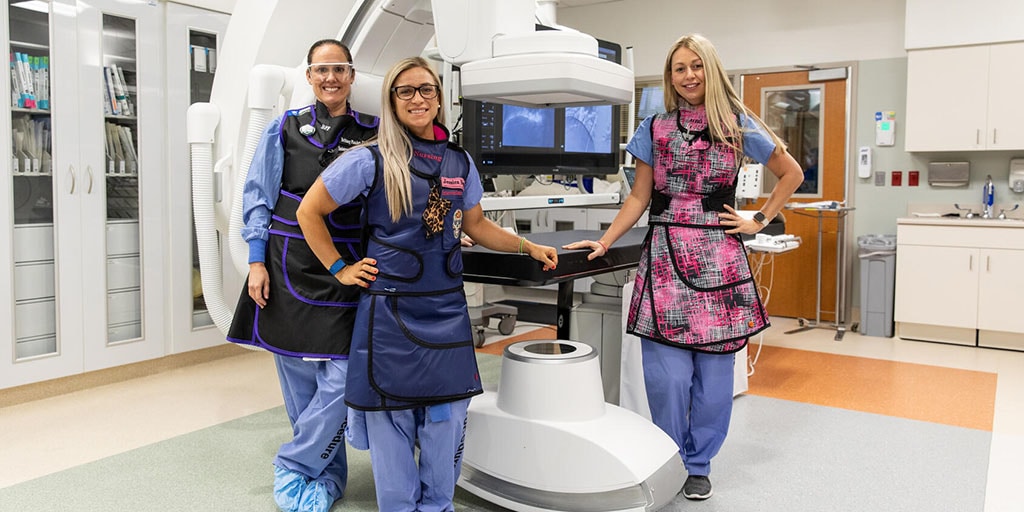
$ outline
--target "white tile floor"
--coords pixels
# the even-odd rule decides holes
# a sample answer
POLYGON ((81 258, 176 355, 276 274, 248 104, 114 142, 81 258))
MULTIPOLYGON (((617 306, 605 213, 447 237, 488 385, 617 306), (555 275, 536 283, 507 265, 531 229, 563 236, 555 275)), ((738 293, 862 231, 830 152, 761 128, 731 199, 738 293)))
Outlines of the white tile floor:
MULTIPOLYGON (((0 462, 0 489, 186 433, 282 405, 272 358, 266 353, 239 349, 239 355, 144 377, 26 403, 0 408, 0 462)), ((766 345, 998 373, 985 511, 998 512, 1024 510, 1020 496, 1020 467, 1024 457, 1024 353, 860 336, 849 332, 841 343, 833 340, 834 331, 817 329, 787 336, 783 332, 796 327, 794 320, 777 318, 763 339, 766 345)), ((521 323, 513 335, 532 328, 521 323)), ((756 342, 749 351, 752 357, 757 351, 756 342)))

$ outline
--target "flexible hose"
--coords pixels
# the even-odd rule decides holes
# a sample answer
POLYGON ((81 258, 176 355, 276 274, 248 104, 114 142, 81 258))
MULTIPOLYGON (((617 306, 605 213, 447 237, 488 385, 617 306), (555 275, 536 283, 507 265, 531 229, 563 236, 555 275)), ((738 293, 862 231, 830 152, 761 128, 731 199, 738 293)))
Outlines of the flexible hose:
POLYGON ((233 313, 227 306, 223 293, 223 279, 217 229, 215 225, 213 182, 212 143, 190 143, 193 211, 204 299, 209 313, 214 323, 221 332, 226 334, 231 324, 233 313))
POLYGON ((240 235, 243 226, 242 215, 242 198, 249 169, 266 125, 273 119, 273 111, 269 109, 260 109, 252 108, 250 112, 241 160, 235 180, 233 189, 231 211, 229 219, 228 237, 228 243, 231 259, 235 267, 241 275, 248 275, 248 245, 240 235))

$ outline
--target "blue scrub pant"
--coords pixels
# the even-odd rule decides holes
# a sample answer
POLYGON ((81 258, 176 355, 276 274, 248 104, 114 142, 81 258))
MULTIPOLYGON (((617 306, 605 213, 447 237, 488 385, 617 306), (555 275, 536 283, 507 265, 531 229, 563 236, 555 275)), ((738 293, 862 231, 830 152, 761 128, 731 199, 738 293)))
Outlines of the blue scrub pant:
POLYGON ((379 510, 391 512, 450 512, 454 510, 453 499, 455 488, 461 469, 466 416, 470 399, 435 406, 393 411, 369 411, 365 413, 366 428, 379 510), (418 464, 415 455, 417 438, 420 450, 418 464))
POLYGON ((714 354, 698 352, 665 345, 643 338, 641 342, 645 386, 653 422, 676 442, 688 474, 707 476, 710 472, 710 461, 719 452, 729 428, 733 402, 734 354, 714 354))
POLYGON ((344 402, 344 394, 348 365, 348 360, 306 361, 301 358, 274 354, 274 360, 277 368, 286 410, 293 429, 293 439, 281 446, 273 462, 276 466, 303 474, 310 480, 321 480, 334 498, 341 499, 346 488, 348 471, 344 436, 344 427, 347 416, 347 407, 344 402))

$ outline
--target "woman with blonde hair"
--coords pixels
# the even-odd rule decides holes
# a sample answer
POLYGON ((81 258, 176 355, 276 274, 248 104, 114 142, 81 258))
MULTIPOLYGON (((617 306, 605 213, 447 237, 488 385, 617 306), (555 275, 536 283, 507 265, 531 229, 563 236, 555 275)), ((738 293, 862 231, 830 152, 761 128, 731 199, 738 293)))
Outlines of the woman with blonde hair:
POLYGON ((769 327, 768 316, 759 297, 739 234, 755 234, 777 215, 804 178, 801 169, 780 140, 738 97, 711 42, 699 34, 682 36, 670 49, 665 62, 663 81, 666 111, 643 120, 626 148, 636 159, 635 184, 609 229, 596 241, 581 241, 565 246, 569 249, 591 249, 590 259, 603 256, 611 245, 634 225, 649 205, 649 230, 639 264, 627 322, 627 332, 640 337, 645 388, 653 422, 675 440, 689 475, 682 489, 685 498, 699 500, 711 497, 710 464, 726 438, 732 410, 734 353, 745 347, 750 337, 769 327), (740 216, 733 208, 739 164, 743 156, 757 160, 780 179, 765 203, 752 219, 740 216))
POLYGON ((452 498, 461 467, 461 447, 470 397, 482 392, 475 356, 471 326, 462 283, 461 232, 490 249, 527 255, 543 264, 546 271, 558 263, 555 248, 537 245, 511 234, 484 217, 481 206, 482 186, 476 167, 466 152, 452 142, 444 124, 443 93, 438 76, 426 60, 417 57, 401 60, 386 75, 382 92, 382 113, 377 143, 351 150, 326 169, 308 193, 298 212, 299 223, 315 255, 343 284, 363 286, 356 323, 362 327, 353 336, 345 400, 350 409, 349 438, 355 447, 369 447, 380 511, 453 510, 452 498), (323 215, 356 198, 364 199, 366 258, 347 266, 330 241, 323 215))

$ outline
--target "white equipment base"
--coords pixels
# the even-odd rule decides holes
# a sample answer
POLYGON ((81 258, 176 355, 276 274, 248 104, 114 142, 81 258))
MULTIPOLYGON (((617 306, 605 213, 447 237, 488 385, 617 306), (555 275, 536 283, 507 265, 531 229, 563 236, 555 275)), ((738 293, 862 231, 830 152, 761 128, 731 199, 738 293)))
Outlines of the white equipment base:
POLYGON ((656 426, 633 412, 604 402, 598 355, 593 347, 576 341, 533 340, 510 344, 503 353, 501 377, 497 392, 486 392, 471 401, 468 414, 463 467, 458 485, 481 498, 516 511, 655 511, 671 501, 680 490, 686 473, 674 442, 656 426))

